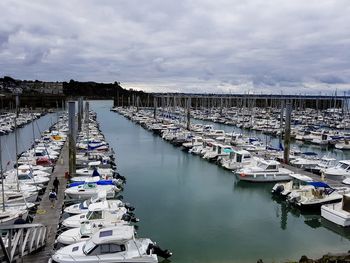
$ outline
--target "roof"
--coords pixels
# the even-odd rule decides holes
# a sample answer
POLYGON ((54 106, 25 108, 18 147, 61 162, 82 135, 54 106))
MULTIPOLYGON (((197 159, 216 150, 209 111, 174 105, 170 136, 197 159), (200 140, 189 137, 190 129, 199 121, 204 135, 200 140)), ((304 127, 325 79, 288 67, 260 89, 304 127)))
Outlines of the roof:
POLYGON ((102 229, 93 235, 91 240, 96 244, 117 243, 124 243, 134 237, 134 226, 121 225, 119 226, 111 227, 102 229))
POLYGON ((89 211, 101 211, 105 210, 109 208, 108 201, 105 200, 105 201, 94 203, 90 204, 88 208, 89 211))
POLYGON ((305 175, 297 174, 290 174, 290 176, 301 181, 310 182, 311 182, 314 180, 310 177, 305 175))
POLYGON ((339 162, 339 163, 343 163, 349 165, 350 165, 350 160, 342 160, 340 161, 339 162))

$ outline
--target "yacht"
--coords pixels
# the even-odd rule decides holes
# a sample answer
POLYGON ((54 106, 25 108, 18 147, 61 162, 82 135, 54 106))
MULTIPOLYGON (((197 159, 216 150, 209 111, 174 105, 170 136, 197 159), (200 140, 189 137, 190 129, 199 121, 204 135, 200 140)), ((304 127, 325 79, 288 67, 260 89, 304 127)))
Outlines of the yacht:
POLYGON ((80 227, 83 222, 89 222, 101 226, 111 226, 119 224, 126 224, 130 221, 134 221, 137 222, 138 220, 128 213, 128 210, 124 207, 120 207, 116 208, 114 207, 110 208, 105 200, 102 205, 100 204, 91 204, 88 209, 89 211, 85 214, 79 214, 71 216, 65 219, 62 223, 65 227, 73 228, 80 227))
POLYGON ((87 262, 94 263, 108 263, 112 262, 117 263, 127 263, 131 262, 154 263, 158 262, 157 254, 165 259, 169 257, 173 254, 166 250, 162 250, 158 247, 148 238, 135 238, 133 228, 121 228, 118 226, 116 227, 104 228, 93 234, 91 238, 86 241, 79 242, 62 248, 55 252, 55 253, 49 261, 51 263, 83 263, 87 262))
POLYGON ((330 178, 340 178, 338 179, 350 177, 350 160, 340 160, 336 166, 327 168, 320 171, 327 177, 330 178))
POLYGON ((234 150, 228 154, 230 155, 226 157, 221 159, 221 165, 226 169, 234 171, 238 169, 240 169, 247 165, 252 165, 250 164, 256 163, 256 159, 251 155, 251 153, 245 150, 234 150))
POLYGON ((326 204, 321 206, 321 216, 329 221, 333 222, 334 223, 343 227, 349 227, 350 225, 350 195, 348 194, 344 194, 340 202, 335 203, 331 204, 326 204))
POLYGON ((290 170, 280 167, 280 163, 276 161, 272 160, 268 160, 258 159, 256 166, 248 166, 234 172, 237 179, 239 180, 253 182, 267 182, 288 181, 293 177, 289 176, 293 173, 290 170))
POLYGON ((87 180, 82 184, 68 188, 65 191, 65 195, 70 199, 80 200, 84 200, 89 199, 96 194, 101 191, 105 191, 106 193, 107 198, 111 198, 115 197, 116 194, 122 190, 115 185, 111 184, 104 185, 100 185, 95 182, 91 179, 93 181, 87 180))

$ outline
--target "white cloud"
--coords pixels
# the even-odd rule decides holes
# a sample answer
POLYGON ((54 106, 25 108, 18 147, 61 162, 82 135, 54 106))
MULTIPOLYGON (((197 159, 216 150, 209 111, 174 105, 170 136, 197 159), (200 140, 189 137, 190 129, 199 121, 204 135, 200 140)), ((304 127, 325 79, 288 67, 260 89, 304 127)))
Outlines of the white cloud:
POLYGON ((92 80, 106 82, 120 81, 127 87, 135 86, 150 91, 212 92, 263 92, 286 93, 290 91, 307 93, 312 92, 334 92, 335 89, 346 90, 350 81, 350 54, 348 50, 350 42, 349 28, 350 22, 350 2, 346 0, 250 0, 246 1, 234 0, 181 0, 177 1, 163 0, 138 1, 134 0, 84 0, 61 1, 45 0, 37 1, 13 0, 2 0, 0 6, 0 75, 9 75, 24 79, 63 80, 92 80))

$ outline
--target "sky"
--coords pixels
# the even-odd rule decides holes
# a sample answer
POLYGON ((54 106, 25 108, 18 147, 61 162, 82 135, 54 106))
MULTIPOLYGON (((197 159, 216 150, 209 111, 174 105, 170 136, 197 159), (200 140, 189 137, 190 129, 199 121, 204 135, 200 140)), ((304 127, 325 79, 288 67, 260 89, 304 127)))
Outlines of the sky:
POLYGON ((40 0, 0 0, 0 76, 6 75, 21 79, 35 79, 47 81, 68 81, 72 79, 82 81, 110 82, 119 81, 123 87, 159 92, 243 93, 312 94, 341 94, 350 90, 350 0, 159 0, 68 0, 64 1, 40 0))

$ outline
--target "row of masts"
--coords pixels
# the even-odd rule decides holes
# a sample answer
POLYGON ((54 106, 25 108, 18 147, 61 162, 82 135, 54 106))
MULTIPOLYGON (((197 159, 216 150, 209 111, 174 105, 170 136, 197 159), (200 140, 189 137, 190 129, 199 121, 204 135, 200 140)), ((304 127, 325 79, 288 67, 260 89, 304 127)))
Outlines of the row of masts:
POLYGON ((297 96, 285 95, 287 96, 279 95, 235 95, 228 96, 208 95, 191 95, 177 94, 173 95, 165 94, 147 94, 149 95, 141 97, 136 95, 131 95, 127 97, 119 96, 114 97, 114 106, 131 106, 144 108, 157 106, 158 107, 186 107, 188 103, 187 102, 190 98, 190 107, 194 109, 207 108, 229 108, 234 107, 243 109, 248 108, 260 107, 264 108, 279 108, 287 101, 291 103, 294 110, 295 109, 302 110, 306 108, 313 108, 317 110, 321 110, 331 108, 340 108, 349 113, 349 102, 350 96, 345 95, 341 96, 311 96, 303 95, 297 96))

